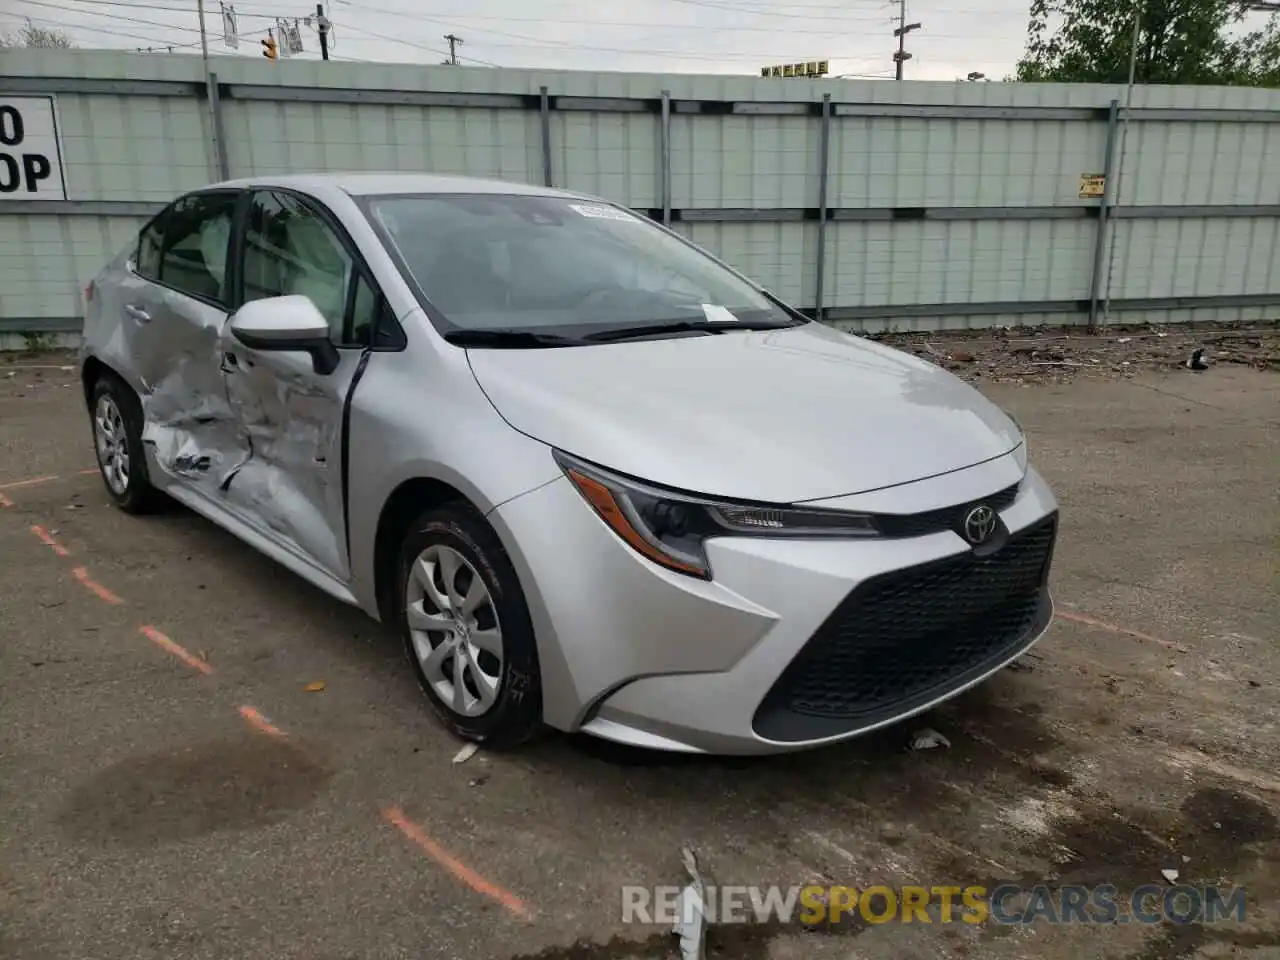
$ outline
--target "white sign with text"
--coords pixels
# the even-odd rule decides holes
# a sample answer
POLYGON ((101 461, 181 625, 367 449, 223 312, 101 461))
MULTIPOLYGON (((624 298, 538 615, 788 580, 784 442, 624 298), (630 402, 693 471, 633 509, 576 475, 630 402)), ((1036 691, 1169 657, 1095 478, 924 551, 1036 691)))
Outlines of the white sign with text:
POLYGON ((55 98, 51 96, 13 97, 0 95, 0 206, 7 200, 67 200, 55 98))

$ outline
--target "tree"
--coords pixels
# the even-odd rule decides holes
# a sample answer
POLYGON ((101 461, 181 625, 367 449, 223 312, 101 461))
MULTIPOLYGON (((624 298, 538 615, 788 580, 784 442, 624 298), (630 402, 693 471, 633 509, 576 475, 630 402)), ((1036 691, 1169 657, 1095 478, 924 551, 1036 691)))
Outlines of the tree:
POLYGON ((0 34, 0 49, 13 48, 70 49, 76 46, 70 36, 64 31, 56 29, 48 29, 36 26, 29 18, 26 23, 16 34, 0 34))
POLYGON ((1237 0, 1032 0, 1026 52, 1017 67, 1016 80, 1025 81, 1127 83, 1132 46, 1134 7, 1140 7, 1135 79, 1137 83, 1171 84, 1280 86, 1280 35, 1277 31, 1277 16, 1273 15, 1265 27, 1242 35, 1238 29, 1251 4, 1237 0))

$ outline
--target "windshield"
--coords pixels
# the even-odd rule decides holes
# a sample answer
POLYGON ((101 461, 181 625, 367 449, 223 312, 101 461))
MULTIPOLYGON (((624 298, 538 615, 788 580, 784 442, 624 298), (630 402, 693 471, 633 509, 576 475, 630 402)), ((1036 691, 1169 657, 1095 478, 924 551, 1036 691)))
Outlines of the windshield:
POLYGON ((587 333, 607 327, 688 322, 785 324, 796 321, 752 286, 696 250, 641 217, 611 205, 555 197, 510 195, 424 195, 373 198, 365 206, 432 307, 451 327, 463 330, 543 331, 556 326, 587 333))

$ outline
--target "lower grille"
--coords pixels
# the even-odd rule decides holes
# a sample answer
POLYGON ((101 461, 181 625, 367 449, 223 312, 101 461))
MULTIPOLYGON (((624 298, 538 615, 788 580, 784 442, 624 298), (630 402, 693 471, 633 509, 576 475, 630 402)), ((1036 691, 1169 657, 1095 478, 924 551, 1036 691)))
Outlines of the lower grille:
POLYGON ((1012 536, 997 552, 983 556, 971 553, 876 577, 857 587, 838 607, 779 678, 756 713, 756 733, 774 740, 800 740, 827 736, 870 725, 927 702, 961 686, 1014 652, 1048 618, 1047 582, 1056 533, 1056 515, 1012 536))

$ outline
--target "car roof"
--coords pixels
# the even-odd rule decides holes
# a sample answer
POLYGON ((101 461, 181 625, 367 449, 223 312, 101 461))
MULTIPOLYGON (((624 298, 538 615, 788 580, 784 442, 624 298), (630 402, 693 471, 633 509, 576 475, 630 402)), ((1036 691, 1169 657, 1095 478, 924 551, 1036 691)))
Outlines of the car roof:
POLYGON ((370 196, 394 194, 440 194, 475 193, 550 196, 584 199, 584 195, 526 183, 475 177, 413 173, 327 172, 242 178, 211 185, 218 187, 278 187, 310 192, 336 188, 352 196, 370 196))

